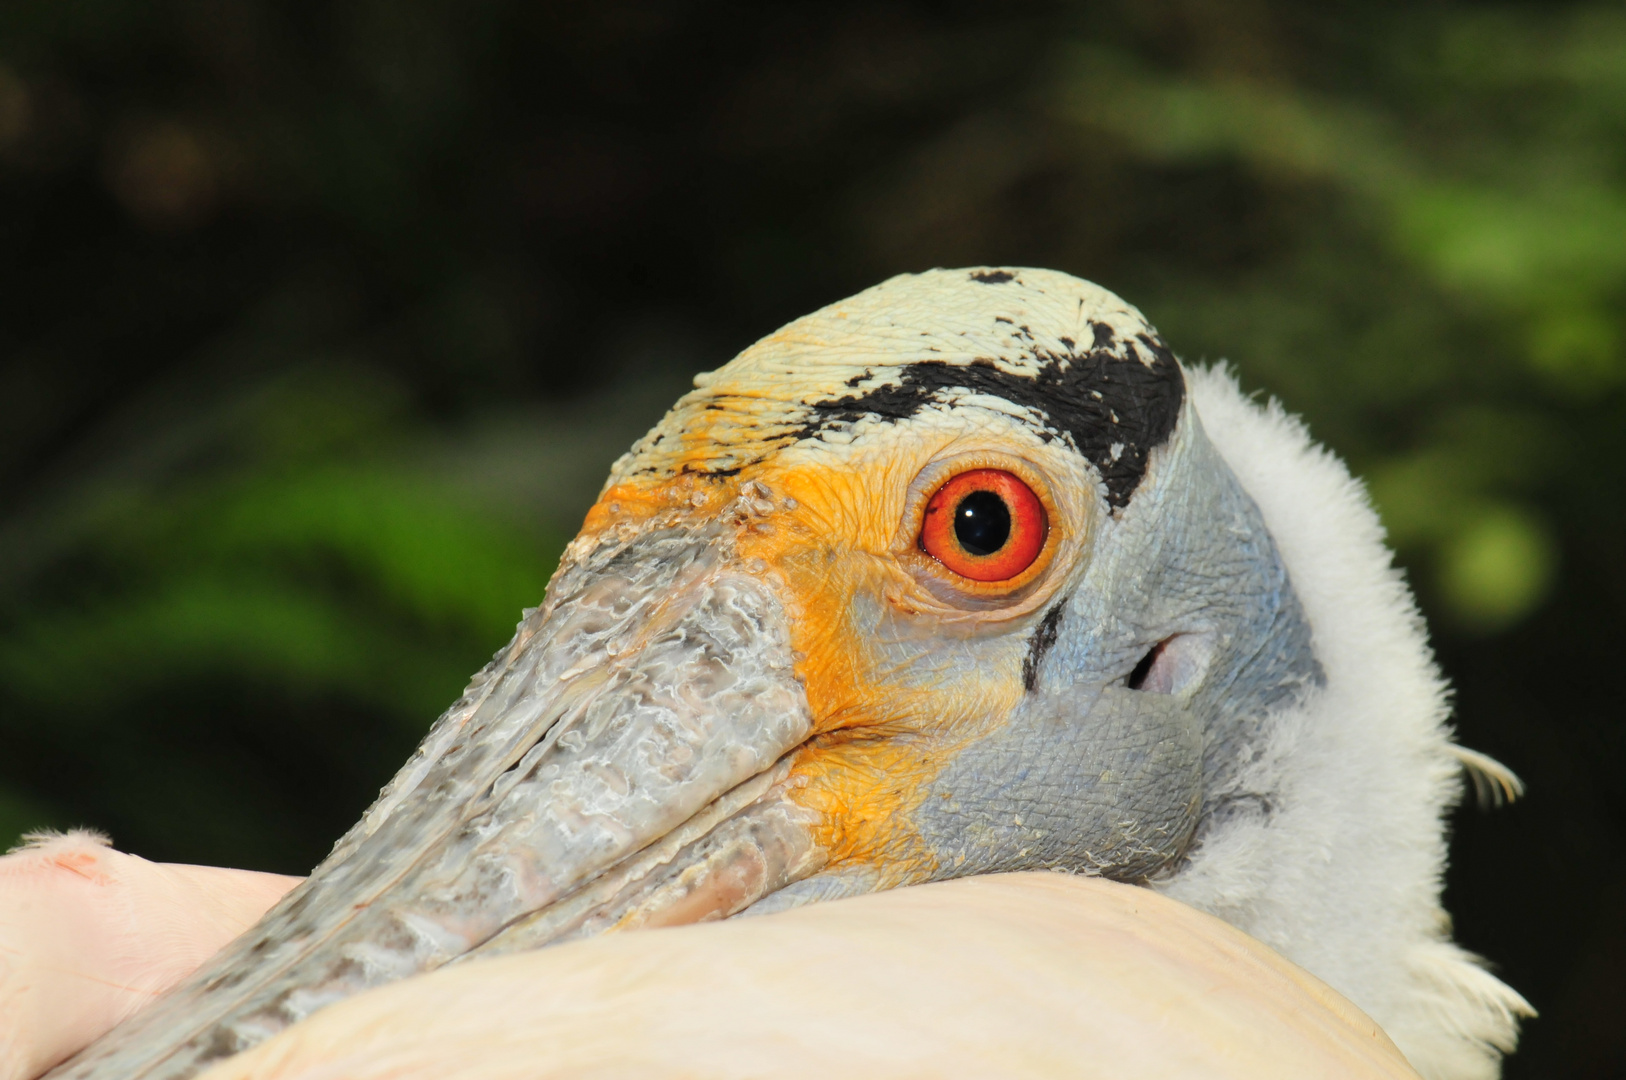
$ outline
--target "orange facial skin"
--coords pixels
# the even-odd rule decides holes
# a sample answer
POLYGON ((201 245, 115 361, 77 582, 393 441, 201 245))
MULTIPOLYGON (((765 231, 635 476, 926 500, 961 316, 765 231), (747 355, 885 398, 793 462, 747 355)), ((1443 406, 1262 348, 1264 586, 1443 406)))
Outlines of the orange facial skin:
POLYGON ((933 575, 952 577, 919 549, 919 533, 926 495, 915 481, 925 468, 965 442, 945 431, 935 438, 893 441, 873 452, 788 462, 777 454, 723 479, 690 472, 617 485, 605 491, 587 518, 585 533, 673 512, 710 521, 736 500, 773 507, 767 514, 738 516, 737 558, 779 579, 815 733, 796 754, 791 781, 794 800, 815 813, 815 841, 828 853, 830 869, 869 868, 880 888, 927 880, 937 866, 911 822, 937 774, 962 747, 1002 723, 1022 697, 1021 667, 1027 634, 1011 632, 1013 623, 1036 621, 1054 588, 1019 577, 1023 589, 1012 608, 989 607, 990 584, 964 581, 972 607, 945 603, 933 575))
MULTIPOLYGON (((940 736, 961 725, 965 718, 942 714, 943 696, 924 687, 912 690, 897 684, 885 653, 869 639, 860 615, 878 615, 873 605, 854 604, 855 596, 880 597, 900 591, 900 570, 885 551, 892 529, 879 530, 859 491, 830 476, 781 475, 770 488, 780 509, 766 520, 741 523, 737 551, 743 563, 760 560, 782 583, 800 675, 815 722, 815 735, 798 751, 791 781, 795 800, 816 813, 815 840, 829 854, 830 866, 871 865, 900 882, 928 877, 933 863, 908 824, 909 815, 946 753, 940 736)), ((747 481, 731 478, 720 483, 689 475, 656 486, 622 485, 607 491, 589 515, 586 532, 676 509, 711 518, 739 496, 747 481)))

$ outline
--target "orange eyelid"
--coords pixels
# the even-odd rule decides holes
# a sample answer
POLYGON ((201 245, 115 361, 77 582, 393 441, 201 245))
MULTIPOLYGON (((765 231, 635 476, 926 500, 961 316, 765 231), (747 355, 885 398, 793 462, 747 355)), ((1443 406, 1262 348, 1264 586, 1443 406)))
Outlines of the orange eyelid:
POLYGON ((949 478, 938 487, 924 508, 918 542, 921 550, 955 574, 975 582, 992 584, 1010 581, 1031 567, 1045 548, 1049 531, 1048 515, 1044 503, 1023 479, 1004 469, 970 468, 949 478), (967 497, 984 491, 997 497, 1008 512, 1008 531, 1002 544, 996 551, 981 553, 968 550, 957 535, 956 510, 967 497))

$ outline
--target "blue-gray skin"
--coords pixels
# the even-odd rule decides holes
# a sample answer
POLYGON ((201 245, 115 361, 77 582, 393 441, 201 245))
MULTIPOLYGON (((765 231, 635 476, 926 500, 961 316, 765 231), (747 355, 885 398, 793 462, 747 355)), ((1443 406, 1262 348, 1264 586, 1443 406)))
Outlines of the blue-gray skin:
MULTIPOLYGON (((1258 753, 1272 713, 1322 681, 1308 625, 1260 512, 1208 441, 1188 400, 1170 442, 1152 452, 1149 472, 1132 499, 1096 540, 1089 569, 1073 593, 1047 612, 1030 645, 1032 687, 1005 726, 958 752, 935 780, 913 822, 937 858, 936 879, 1034 869, 1058 869, 1136 881, 1175 865, 1204 827, 1236 812, 1269 812, 1266 800, 1235 792, 1235 775, 1258 753)), ((864 869, 833 870, 787 887, 751 908, 753 915, 874 889, 875 873, 864 869)))
POLYGON ((917 821, 954 876, 1052 866, 1132 880, 1153 873, 1183 853, 1202 817, 1218 810, 1203 793, 1224 790, 1272 711, 1319 677, 1308 626, 1260 513, 1202 434, 1189 405, 1171 445, 1154 452, 1151 474, 1111 530, 1097 541, 1089 573, 1064 604, 1054 643, 1038 666, 1034 688, 1003 730, 960 753, 934 783, 917 821), (1153 663, 1171 669, 1148 671, 1137 690, 1127 685, 1147 653, 1166 641, 1153 663))

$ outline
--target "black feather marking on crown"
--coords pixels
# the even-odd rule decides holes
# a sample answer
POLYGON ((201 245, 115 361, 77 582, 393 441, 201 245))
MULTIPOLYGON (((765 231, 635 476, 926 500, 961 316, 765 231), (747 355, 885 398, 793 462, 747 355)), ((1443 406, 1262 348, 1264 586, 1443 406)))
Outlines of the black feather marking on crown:
POLYGON ((893 422, 908 419, 928 404, 945 401, 950 392, 969 392, 999 397, 1044 416, 1049 425, 1046 437, 1064 436, 1102 475, 1109 504, 1116 511, 1126 506, 1145 474, 1149 452, 1166 441, 1175 427, 1184 398, 1184 379, 1176 359, 1153 332, 1141 333, 1113 348, 1113 333, 1103 324, 1092 324, 1094 340, 1081 352, 1070 339, 1062 339, 1065 352, 1055 352, 1032 345, 1032 334, 1024 335, 1028 345, 1014 361, 1029 367, 1030 371, 1010 372, 987 358, 960 365, 938 360, 922 360, 880 373, 883 383, 842 397, 808 403, 812 416, 796 434, 799 439, 816 438, 825 430, 869 417, 893 422), (1137 344, 1151 356, 1143 358, 1137 344))

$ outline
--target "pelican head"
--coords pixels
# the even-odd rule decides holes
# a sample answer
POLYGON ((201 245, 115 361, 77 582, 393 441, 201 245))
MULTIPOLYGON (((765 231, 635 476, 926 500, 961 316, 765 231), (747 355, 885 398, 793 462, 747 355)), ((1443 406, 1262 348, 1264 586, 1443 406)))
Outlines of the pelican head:
MULTIPOLYGON (((1405 638, 1399 677, 1343 639, 1337 610, 1319 622, 1262 504, 1290 523, 1314 511, 1261 486, 1294 455, 1326 473, 1340 519, 1297 527, 1292 543, 1327 610, 1321 551, 1347 533, 1375 548, 1376 528, 1341 468, 1239 397, 1223 375, 1185 370, 1141 313, 1106 291, 1060 272, 982 268, 902 276, 792 323, 710 374, 618 462, 537 607, 313 876, 188 983, 63 1069, 69 1077, 183 1077, 357 991, 453 962, 609 931, 716 919, 941 879, 1019 870, 1059 870, 1146 884, 1225 916, 1322 975, 1384 1022, 1401 1024, 1423 988, 1473 982, 1439 928, 1440 814, 1457 785, 1433 672, 1406 597, 1382 558, 1347 587, 1381 592, 1405 638), (1397 681, 1423 697, 1405 737, 1386 735, 1385 720, 1317 720, 1397 681), (1314 751, 1324 722, 1355 741, 1314 751), (1210 413, 1228 430, 1229 454, 1204 429, 1210 413), (1394 879, 1382 896, 1366 897, 1373 875, 1394 879)), ((1450 1035, 1492 1067, 1510 1017, 1450 1035)))

